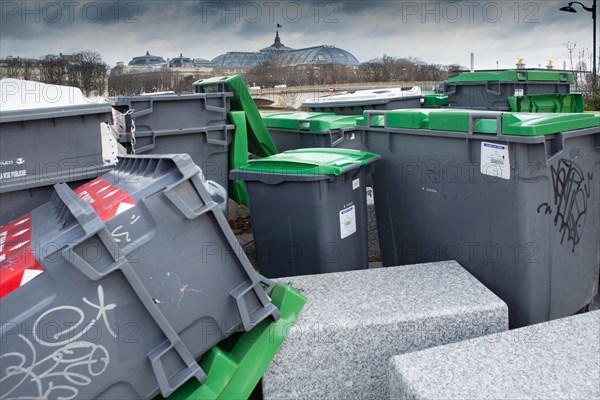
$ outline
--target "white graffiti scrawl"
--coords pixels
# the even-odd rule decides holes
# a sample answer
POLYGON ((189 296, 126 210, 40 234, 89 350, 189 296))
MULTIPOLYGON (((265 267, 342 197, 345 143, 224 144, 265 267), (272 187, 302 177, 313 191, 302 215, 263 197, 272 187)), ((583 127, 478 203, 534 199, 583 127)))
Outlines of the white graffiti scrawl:
POLYGON ((19 352, 9 352, 0 356, 0 361, 3 371, 0 371, 1 400, 10 399, 45 399, 52 398, 68 400, 78 398, 81 387, 89 385, 95 377, 103 373, 110 363, 109 353, 105 347, 82 339, 98 322, 102 321, 109 334, 116 339, 115 333, 109 325, 107 312, 115 309, 117 304, 105 304, 103 287, 99 285, 97 289, 98 300, 96 304, 84 297, 83 301, 97 313, 90 319, 81 308, 73 306, 60 306, 48 310, 38 317, 33 326, 32 340, 21 334, 17 335, 28 349, 27 354, 19 352), (64 330, 47 337, 40 337, 40 327, 56 319, 59 314, 64 317, 64 312, 71 313, 77 321, 64 330), (55 350, 44 358, 38 359, 38 351, 42 348, 50 348, 55 350))

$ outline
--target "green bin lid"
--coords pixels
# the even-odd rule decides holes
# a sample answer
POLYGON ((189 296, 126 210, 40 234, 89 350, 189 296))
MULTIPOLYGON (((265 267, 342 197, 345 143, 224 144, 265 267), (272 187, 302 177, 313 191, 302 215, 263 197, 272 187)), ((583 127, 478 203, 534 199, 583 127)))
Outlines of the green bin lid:
MULTIPOLYGON (((385 112, 385 118, 387 118, 387 127, 392 128, 417 129, 429 129, 430 114, 435 113, 446 113, 452 110, 448 109, 428 109, 415 108, 411 109, 405 109, 393 110, 385 112)), ((376 127, 384 127, 384 114, 376 114, 371 117, 371 126, 376 127)), ((367 126, 368 124, 368 116, 369 111, 363 111, 363 117, 357 120, 356 125, 367 126)))
MULTIPOLYGON (((553 134, 581 129, 600 127, 600 113, 530 113, 487 111, 477 111, 462 109, 405 109, 386 112, 387 120, 387 128, 416 129, 425 129, 441 131, 468 132, 469 114, 476 112, 478 115, 489 114, 491 119, 476 119, 474 133, 497 134, 497 125, 494 116, 502 114, 502 135, 535 136, 553 134)), ((384 127, 384 115, 374 115, 371 122, 371 127, 384 127)), ((357 122, 357 125, 367 126, 367 111, 357 122)))
POLYGON ((338 176, 351 169, 356 166, 364 166, 380 159, 379 155, 372 153, 363 151, 347 149, 310 148, 306 149, 289 150, 279 154, 259 159, 250 160, 248 164, 239 168, 240 171, 256 172, 260 173, 298 175, 329 175, 338 176))
POLYGON ((449 103, 448 96, 444 94, 426 94, 422 97, 424 98, 423 105, 426 106, 447 106, 449 103))
POLYGON ((594 113, 504 113, 502 118, 503 134, 508 135, 533 136, 545 135, 588 128, 600 128, 600 112, 594 113))
POLYGON ((472 82, 493 81, 537 81, 560 82, 573 82, 573 74, 569 72, 549 71, 521 70, 504 70, 506 71, 490 72, 469 72, 463 73, 449 77, 445 82, 448 83, 472 82))
POLYGON ((262 114, 263 119, 268 128, 282 128, 296 131, 303 130, 321 132, 354 127, 358 116, 338 115, 331 113, 307 112, 280 112, 276 113, 262 114))

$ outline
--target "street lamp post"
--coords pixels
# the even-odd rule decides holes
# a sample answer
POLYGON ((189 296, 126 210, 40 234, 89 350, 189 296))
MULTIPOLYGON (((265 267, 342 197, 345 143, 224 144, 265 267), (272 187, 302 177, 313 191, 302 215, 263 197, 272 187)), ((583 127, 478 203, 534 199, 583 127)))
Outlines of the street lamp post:
POLYGON ((593 0, 593 4, 591 8, 586 6, 580 2, 577 1, 571 2, 567 6, 560 8, 560 11, 568 12, 576 14, 577 10, 571 6, 574 4, 578 4, 585 10, 592 13, 593 25, 593 67, 592 86, 594 90, 597 88, 597 38, 596 30, 597 4, 597 0, 593 0))

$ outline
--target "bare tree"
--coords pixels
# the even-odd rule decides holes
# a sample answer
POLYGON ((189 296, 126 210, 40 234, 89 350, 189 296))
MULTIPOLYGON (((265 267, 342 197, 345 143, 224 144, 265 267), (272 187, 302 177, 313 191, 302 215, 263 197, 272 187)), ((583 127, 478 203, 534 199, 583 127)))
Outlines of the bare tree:
POLYGON ((571 70, 574 76, 575 84, 575 89, 577 92, 578 88, 578 75, 574 67, 573 59, 574 59, 573 51, 576 48, 577 42, 576 42, 572 44, 568 40, 567 42, 563 44, 567 50, 567 54, 566 54, 570 62, 570 64, 571 70))
POLYGON ((67 79, 68 63, 67 59, 60 56, 52 55, 48 55, 40 61, 40 81, 51 84, 62 85, 67 83, 67 79))
POLYGON ((99 94, 104 92, 106 81, 108 66, 103 62, 100 54, 93 51, 83 51, 74 55, 74 63, 79 80, 79 86, 84 92, 88 96, 95 92, 99 94))

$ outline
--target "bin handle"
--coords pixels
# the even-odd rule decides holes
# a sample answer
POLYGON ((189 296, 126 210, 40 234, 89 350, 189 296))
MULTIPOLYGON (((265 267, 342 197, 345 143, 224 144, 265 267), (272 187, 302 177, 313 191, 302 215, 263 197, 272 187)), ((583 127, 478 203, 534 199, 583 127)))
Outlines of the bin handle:
POLYGON ((457 86, 453 84, 447 84, 446 82, 444 89, 444 94, 449 95, 454 95, 456 92, 456 88, 457 86), (448 88, 451 88, 449 91, 448 88))
MULTIPOLYGON (((164 397, 166 397, 193 376, 197 377, 202 382, 206 377, 189 350, 182 342, 180 337, 154 301, 136 272, 123 254, 103 271, 99 271, 91 266, 87 261, 73 251, 73 245, 68 245, 62 252, 62 256, 69 260, 71 264, 91 280, 96 281, 117 270, 121 270, 130 285, 146 309, 169 341, 167 349, 174 348, 186 366, 176 377, 178 381, 175 386, 171 386, 160 362, 160 358, 165 352, 159 352, 154 358, 150 352, 149 357, 164 397)), ((103 245, 108 249, 117 244, 107 230, 105 225, 93 208, 70 189, 67 184, 61 183, 54 186, 57 195, 78 222, 85 232, 85 240, 97 234, 103 245)), ((165 347, 166 341, 161 346, 165 347)))
POLYGON ((466 137, 468 149, 467 150, 469 163, 473 164, 472 149, 472 142, 471 140, 475 133, 476 120, 481 119, 496 120, 496 135, 495 135, 498 140, 505 140, 504 136, 502 133, 502 117, 503 113, 480 113, 474 112, 468 114, 468 128, 466 137))
MULTIPOLYGON (((248 307, 244 299, 248 293, 254 292, 264 307, 269 301, 267 295, 263 289, 261 279, 247 281, 245 284, 238 287, 229 293, 234 300, 243 326, 245 331, 249 331, 263 319, 263 314, 251 313, 248 309, 248 307)), ((274 320, 278 320, 280 316, 278 311, 271 315, 273 315, 274 320)))
POLYGON ((337 129, 334 134, 333 130, 329 132, 330 141, 331 145, 332 148, 336 147, 341 143, 343 142, 344 138, 344 133, 342 129, 337 129), (335 139, 334 140, 334 135, 335 135, 339 136, 335 139))
POLYGON ((297 130, 310 130, 311 128, 311 124, 312 120, 308 119, 298 119, 297 122, 297 130), (308 123, 308 127, 307 129, 303 129, 303 124, 305 124, 308 123))
MULTIPOLYGON (((209 95, 205 100, 205 109, 208 111, 214 111, 224 113, 228 112, 227 111, 227 97, 229 97, 227 92, 220 92, 221 98, 223 103, 223 107, 210 105, 209 106, 208 101, 209 95)), ((212 97, 217 97, 215 96, 209 96, 212 97)))
POLYGON ((561 156, 564 150, 565 134, 561 132, 554 135, 553 134, 554 146, 551 146, 548 136, 545 137, 544 148, 546 156, 546 160, 545 165, 550 166, 554 161, 556 159, 561 156))
MULTIPOLYGON (((165 195, 171 202, 187 219, 192 220, 220 206, 216 203, 209 195, 209 199, 207 202, 204 196, 199 196, 204 204, 199 207, 194 207, 186 202, 182 197, 171 188, 163 192, 165 195)), ((202 190, 197 187, 196 188, 198 190, 202 190)))
POLYGON ((496 120, 496 136, 503 136, 502 131, 502 113, 492 113, 494 114, 486 113, 480 113, 474 112, 468 114, 468 130, 467 135, 472 137, 475 133, 476 120, 480 119, 489 120, 496 120))
POLYGON ((311 127, 311 123, 312 121, 308 119, 299 119, 297 120, 296 135, 297 145, 300 145, 302 142, 302 137, 301 130, 306 130, 310 131, 311 127), (302 129, 302 125, 306 123, 308 123, 308 129, 302 129))
POLYGON ((228 146, 228 143, 229 131, 235 128, 234 127, 233 125, 226 125, 224 130, 225 138, 221 140, 222 139, 211 138, 210 136, 210 132, 213 131, 219 131, 223 128, 221 127, 217 127, 215 128, 211 127, 207 127, 206 130, 206 139, 208 144, 213 144, 223 146, 228 146))
POLYGON ((373 127, 373 117, 376 116, 380 116, 382 115, 384 119, 384 128, 387 128, 387 111, 383 110, 368 110, 367 113, 367 124, 369 127, 373 127))
POLYGON ((486 92, 495 96, 500 96, 502 93, 500 82, 498 80, 498 90, 495 90, 491 89, 491 83, 492 82, 488 81, 486 83, 486 92))
MULTIPOLYGON (((150 150, 154 149, 156 145, 156 140, 157 132, 155 131, 150 131, 150 135, 151 141, 148 145, 137 147, 133 143, 134 151, 137 153, 143 153, 150 150)), ((136 135, 136 142, 138 141, 140 137, 144 137, 139 134, 142 132, 137 132, 136 135)), ((160 136, 160 131, 159 134, 160 136)))

